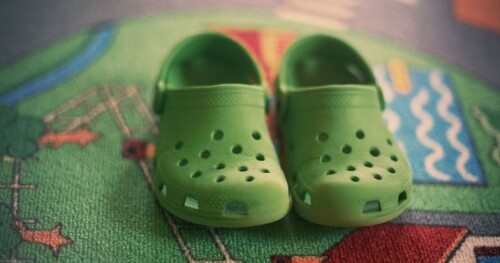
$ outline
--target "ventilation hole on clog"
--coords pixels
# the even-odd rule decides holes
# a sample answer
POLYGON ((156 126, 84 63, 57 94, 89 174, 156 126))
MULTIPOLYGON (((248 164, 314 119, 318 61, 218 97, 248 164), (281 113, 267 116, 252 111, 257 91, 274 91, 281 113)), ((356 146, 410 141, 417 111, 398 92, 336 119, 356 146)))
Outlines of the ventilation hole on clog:
POLYGON ((391 155, 390 158, 392 161, 397 162, 398 161, 398 157, 395 155, 391 155))
POLYGON ((317 135, 317 140, 320 142, 324 142, 328 140, 329 136, 327 133, 321 132, 323 133, 321 133, 317 135))
POLYGON ((178 166, 182 167, 187 165, 188 164, 188 160, 184 158, 185 159, 183 159, 178 162, 178 166))
POLYGON ((199 210, 198 204, 198 200, 195 199, 191 197, 186 197, 184 204, 184 206, 192 208, 197 210, 198 208, 199 210))
POLYGON ((218 170, 224 169, 225 168, 225 164, 221 163, 218 164, 214 167, 218 170))
POLYGON ((379 201, 377 200, 373 200, 371 201, 367 201, 364 206, 363 209, 363 213, 366 213, 377 212, 381 211, 381 206, 379 201))
POLYGON ((200 170, 196 171, 193 173, 191 175, 192 178, 197 178, 201 176, 202 175, 202 171, 198 171, 200 170))
POLYGON ((364 162, 364 166, 369 168, 373 167, 373 164, 370 162, 364 162))
POLYGON ((224 132, 221 130, 217 130, 212 133, 212 138, 215 140, 221 140, 224 136, 224 132))
POLYGON ((346 170, 349 171, 354 171, 357 169, 353 166, 347 166, 346 170))
POLYGON ((355 136, 359 139, 363 139, 365 136, 364 132, 362 130, 358 130, 357 132, 356 130, 355 136))
POLYGON ((241 172, 244 172, 248 170, 249 169, 245 166, 241 166, 237 169, 241 172))
POLYGON ((331 161, 331 157, 328 155, 323 155, 322 157, 321 155, 320 161, 323 163, 329 162, 331 161))
POLYGON ((211 154, 209 150, 204 150, 204 151, 200 153, 200 157, 204 159, 205 159, 209 158, 211 154))
POLYGON ((181 141, 180 141, 176 143, 174 147, 176 150, 180 150, 183 146, 183 142, 181 141))
POLYGON ((373 146, 370 150, 370 154, 374 157, 378 157, 380 154, 380 152, 378 148, 374 147, 373 146))
POLYGON ((161 184, 159 188, 158 189, 164 197, 165 196, 167 195, 167 186, 165 184, 161 184))
POLYGON ((351 175, 350 180, 354 182, 358 182, 360 179, 360 178, 356 176, 352 176, 351 175))
POLYGON ((341 151, 345 154, 350 154, 352 151, 352 147, 349 145, 344 145, 341 150, 343 150, 341 151))
POLYGON ((378 174, 373 174, 373 178, 377 180, 382 180, 382 176, 378 174))
POLYGON ((252 136, 255 140, 259 140, 261 139, 261 135, 258 131, 254 131, 252 134, 252 136))
POLYGON ((247 209, 245 203, 238 201, 229 201, 225 206, 224 210, 224 214, 229 215, 246 215, 247 213, 247 209))
POLYGON ((225 180, 225 176, 221 175, 222 176, 217 177, 216 182, 219 183, 224 181, 225 180))
POLYGON ((263 173, 269 173, 271 172, 267 169, 263 168, 259 170, 263 173))
POLYGON ((265 156, 262 154, 260 153, 256 155, 256 159, 260 161, 264 161, 265 160, 265 156))
POLYGON ((325 173, 328 175, 332 175, 336 173, 336 171, 334 170, 329 170, 325 173))
POLYGON ((294 150, 294 144, 292 143, 290 143, 289 148, 289 150, 293 152, 294 150))
POLYGON ((400 193, 398 197, 398 204, 402 203, 403 202, 407 199, 407 195, 406 191, 404 191, 400 193))
POLYGON ((387 139, 386 141, 389 146, 391 146, 393 143, 391 139, 387 139))
POLYGON ((243 150, 242 146, 240 145, 235 145, 234 147, 233 145, 232 152, 232 153, 236 154, 240 154, 243 150))
POLYGON ((310 193, 309 192, 305 192, 303 195, 303 202, 308 205, 311 205, 312 202, 310 193))
POLYGON ((248 182, 252 182, 254 179, 254 177, 252 176, 248 176, 244 179, 248 182))
POLYGON ((396 171, 394 168, 390 167, 386 169, 388 170, 387 171, 391 173, 395 173, 396 171))

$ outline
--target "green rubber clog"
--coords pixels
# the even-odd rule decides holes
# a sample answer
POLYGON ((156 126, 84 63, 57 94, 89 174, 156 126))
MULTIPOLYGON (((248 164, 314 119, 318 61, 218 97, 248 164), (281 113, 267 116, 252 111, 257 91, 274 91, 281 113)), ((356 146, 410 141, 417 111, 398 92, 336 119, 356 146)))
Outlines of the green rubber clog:
POLYGON ((378 224, 392 219, 402 213, 412 197, 412 173, 407 159, 388 130, 382 118, 384 103, 382 94, 369 67, 357 52, 344 42, 332 37, 321 35, 314 35, 297 41, 289 48, 282 61, 278 82, 279 106, 278 110, 287 164, 286 169, 287 178, 293 198, 294 207, 300 216, 314 223, 331 226, 364 226, 378 224))
POLYGON ((157 83, 154 110, 161 116, 154 171, 154 191, 161 205, 174 215, 189 222, 216 227, 245 227, 266 224, 280 219, 286 215, 291 207, 291 201, 286 180, 268 132, 265 118, 267 97, 262 75, 256 63, 245 49, 232 39, 217 33, 205 33, 185 39, 171 52, 164 64, 157 83))

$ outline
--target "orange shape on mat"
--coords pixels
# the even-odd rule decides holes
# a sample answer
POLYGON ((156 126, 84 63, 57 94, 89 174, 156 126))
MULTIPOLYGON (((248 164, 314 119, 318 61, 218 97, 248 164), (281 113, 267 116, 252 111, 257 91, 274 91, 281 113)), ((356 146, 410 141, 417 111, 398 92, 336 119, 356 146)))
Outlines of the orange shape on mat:
POLYGON ((85 146, 98 138, 97 134, 93 133, 86 128, 80 130, 74 131, 70 131, 58 133, 50 131, 40 138, 39 139, 39 143, 43 145, 50 145, 54 148, 58 148, 63 145, 69 143, 75 143, 81 146, 81 147, 85 146))
POLYGON ((500 1, 496 0, 454 0, 453 5, 453 12, 456 18, 462 22, 474 25, 483 29, 492 31, 500 34, 500 1))
POLYGON ((73 243, 73 240, 64 236, 61 234, 62 228, 61 224, 56 225, 53 229, 47 230, 35 230, 27 229, 23 223, 19 221, 16 221, 15 224, 18 229, 23 240, 28 242, 37 243, 48 246, 53 252, 56 257, 58 257, 61 247, 65 245, 73 243))
POLYGON ((145 156, 146 158, 151 159, 155 157, 156 147, 156 145, 151 143, 149 143, 146 145, 145 152, 145 156))
POLYGON ((411 88, 411 80, 409 72, 407 67, 405 63, 402 61, 398 59, 391 59, 388 63, 388 69, 391 76, 392 83, 394 88, 397 92, 405 94, 410 92, 411 88))

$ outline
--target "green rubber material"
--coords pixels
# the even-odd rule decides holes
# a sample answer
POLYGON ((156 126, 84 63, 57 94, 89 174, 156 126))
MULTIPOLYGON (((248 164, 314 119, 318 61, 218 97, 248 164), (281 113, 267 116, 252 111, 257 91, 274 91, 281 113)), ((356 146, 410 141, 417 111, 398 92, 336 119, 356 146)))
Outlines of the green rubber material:
POLYGON ((218 227, 245 227, 266 224, 280 219, 288 213, 291 207, 291 199, 287 184, 266 125, 266 93, 261 72, 256 63, 246 50, 232 39, 217 33, 205 33, 185 39, 172 50, 166 60, 157 83, 154 109, 161 117, 154 169, 154 191, 161 205, 177 217, 193 223, 218 227))
POLYGON ((280 128, 283 134, 283 142, 286 158, 286 172, 293 198, 294 209, 305 219, 322 225, 347 227, 372 225, 388 221, 399 215, 411 201, 412 173, 407 159, 388 130, 382 118, 383 96, 368 65, 355 50, 341 40, 326 35, 314 35, 297 40, 287 51, 283 58, 277 83, 278 87, 280 128))

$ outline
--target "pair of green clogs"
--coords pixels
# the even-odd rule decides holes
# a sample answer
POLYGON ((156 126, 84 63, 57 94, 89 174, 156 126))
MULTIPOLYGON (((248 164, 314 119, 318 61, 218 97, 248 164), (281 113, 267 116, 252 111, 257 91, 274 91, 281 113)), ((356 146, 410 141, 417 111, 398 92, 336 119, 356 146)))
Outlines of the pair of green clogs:
POLYGON ((219 33, 205 33, 185 39, 171 53, 165 62, 157 82, 154 109, 161 117, 154 172, 154 191, 161 205, 177 217, 199 224, 221 227, 244 227, 264 224, 279 220, 287 214, 292 203, 300 216, 315 223, 333 226, 359 226, 377 224, 390 220, 402 212, 411 199, 412 175, 408 162, 388 130, 381 116, 384 103, 382 94, 369 67, 356 51, 344 42, 330 36, 314 35, 300 39, 289 48, 282 61, 277 83, 278 105, 277 113, 283 137, 285 176, 268 132, 265 115, 269 104, 262 74, 257 64, 245 49, 235 41, 219 33))

